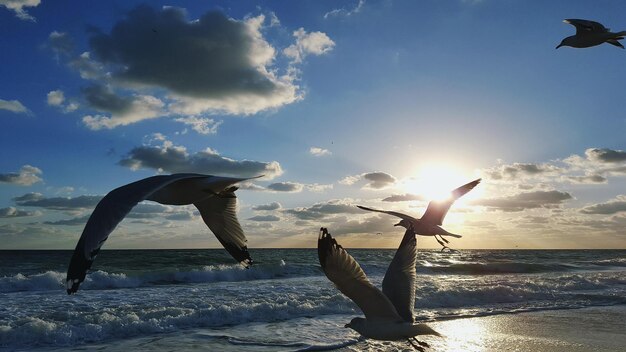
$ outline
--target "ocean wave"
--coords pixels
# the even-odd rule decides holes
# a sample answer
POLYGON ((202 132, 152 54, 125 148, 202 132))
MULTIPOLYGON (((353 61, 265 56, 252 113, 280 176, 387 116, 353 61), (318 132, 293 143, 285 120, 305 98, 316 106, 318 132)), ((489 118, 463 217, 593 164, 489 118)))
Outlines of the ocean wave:
MULTIPOLYGON (((111 273, 99 270, 89 273, 81 286, 81 290, 94 290, 141 287, 158 285, 239 281, 245 281, 280 278, 294 275, 294 268, 287 265, 283 260, 275 264, 262 264, 253 266, 248 269, 236 264, 232 265, 215 265, 205 266, 201 269, 179 272, 144 273, 134 276, 123 273, 111 273)), ((0 278, 0 293, 4 293, 24 291, 37 291, 64 290, 66 274, 55 271, 49 271, 40 274, 26 275, 19 273, 15 275, 0 278)))
POLYGON ((417 271, 424 274, 441 274, 474 275, 505 274, 519 274, 532 273, 559 272, 581 270, 579 266, 568 264, 542 264, 519 262, 502 262, 500 263, 456 263, 444 266, 418 266, 417 271))
MULTIPOLYGON (((352 301, 339 292, 325 277, 307 277, 282 280, 260 280, 243 283, 225 283, 221 285, 199 285, 183 290, 176 286, 143 288, 120 293, 105 290, 80 296, 54 295, 34 292, 30 295, 11 294, 15 304, 23 309, 15 314, 0 316, 0 347, 25 348, 44 346, 71 346, 200 328, 213 328, 232 327, 255 322, 264 323, 287 321, 300 318, 338 315, 357 316, 363 315, 352 301)), ((579 308, 584 306, 626 304, 626 273, 598 273, 516 277, 512 279, 508 276, 486 276, 472 280, 445 279, 428 275, 420 275, 415 306, 420 318, 434 320, 443 318, 477 316, 545 309, 579 308)), ((221 270, 230 274, 220 277, 193 275, 184 280, 247 280, 281 274, 280 265, 261 274, 238 274, 249 270, 211 267, 204 271, 221 270)), ((301 350, 320 350, 337 347, 335 343, 327 345, 310 344, 291 347, 301 350)), ((247 340, 230 339, 231 344, 250 344, 247 340)), ((122 281, 126 286, 137 285, 136 281, 122 281)), ((115 282, 122 278, 115 276, 109 282, 115 282)))

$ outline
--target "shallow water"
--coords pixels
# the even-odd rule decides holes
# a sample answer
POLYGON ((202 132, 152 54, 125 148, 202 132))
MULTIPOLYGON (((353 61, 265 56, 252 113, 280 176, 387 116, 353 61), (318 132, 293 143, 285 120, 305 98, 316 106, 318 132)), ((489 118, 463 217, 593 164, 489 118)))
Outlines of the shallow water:
MULTIPOLYGON (((356 306, 333 287, 320 270, 315 249, 268 249, 251 251, 256 263, 249 271, 233 263, 225 250, 104 250, 100 254, 77 295, 67 296, 64 287, 65 272, 72 251, 0 251, 0 348, 53 350, 61 348, 121 349, 148 346, 153 350, 172 350, 183 342, 186 349, 232 350, 281 351, 326 350, 358 343, 358 335, 342 326, 354 316, 362 315, 356 306)), ((418 254, 418 276, 416 315, 422 321, 439 321, 452 318, 494 315, 506 313, 626 304, 626 250, 544 251, 469 250, 455 253, 421 250, 418 254)), ((379 285, 395 250, 348 250, 359 262, 375 285, 379 285)))

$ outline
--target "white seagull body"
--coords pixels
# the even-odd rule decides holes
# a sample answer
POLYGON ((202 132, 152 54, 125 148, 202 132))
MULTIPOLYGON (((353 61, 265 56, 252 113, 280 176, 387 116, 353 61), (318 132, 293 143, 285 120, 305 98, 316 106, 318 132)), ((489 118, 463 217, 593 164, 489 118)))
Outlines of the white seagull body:
POLYGON ((183 205, 194 204, 199 211, 205 223, 224 247, 238 262, 247 267, 252 263, 246 244, 246 238, 236 216, 236 198, 234 191, 238 188, 231 185, 251 178, 235 178, 196 174, 173 174, 149 177, 114 189, 100 200, 87 222, 74 252, 67 272, 66 285, 68 294, 75 293, 86 275, 101 247, 113 230, 140 201, 149 200, 168 205, 183 205))
POLYGON ((417 243, 414 233, 408 228, 397 251, 386 272, 382 285, 382 291, 372 285, 359 265, 336 241, 325 228, 321 228, 318 240, 318 253, 320 264, 324 272, 340 291, 353 301, 363 311, 365 318, 356 317, 344 326, 353 329, 366 338, 393 341, 406 339, 418 350, 423 351, 423 347, 429 347, 426 343, 415 340, 416 335, 441 335, 425 324, 414 324, 414 318, 413 313, 415 301, 416 267, 417 243), (410 339, 413 338, 417 345, 410 339))
POLYGON ((443 220, 451 206, 456 200, 471 190, 479 184, 482 179, 478 179, 459 187, 451 192, 451 196, 447 199, 442 201, 433 201, 429 202, 428 206, 423 216, 419 219, 413 217, 399 212, 380 210, 357 205, 360 209, 388 214, 398 217, 402 219, 399 223, 393 226, 402 226, 408 229, 411 228, 417 235, 426 236, 434 236, 441 244, 445 246, 436 236, 439 235, 443 241, 448 242, 441 236, 449 236, 459 238, 463 236, 454 234, 447 231, 441 227, 443 220))
POLYGON ((625 48, 619 41, 626 35, 626 31, 617 32, 617 33, 612 32, 601 24, 597 22, 593 21, 578 19, 567 19, 563 21, 576 27, 576 34, 573 36, 566 37, 556 48, 563 46, 568 46, 576 48, 585 48, 607 43, 623 49, 625 48))

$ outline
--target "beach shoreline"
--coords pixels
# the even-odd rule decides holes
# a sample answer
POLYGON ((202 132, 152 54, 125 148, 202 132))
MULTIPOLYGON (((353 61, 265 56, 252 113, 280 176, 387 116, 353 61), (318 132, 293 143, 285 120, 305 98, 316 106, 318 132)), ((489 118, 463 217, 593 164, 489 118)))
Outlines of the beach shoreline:
MULTIPOLYGON (((427 336, 419 339, 430 343, 432 352, 479 352, 513 351, 536 352, 611 352, 623 351, 626 346, 626 332, 623 328, 624 320, 626 316, 626 304, 615 306, 597 306, 574 309, 545 310, 455 319, 434 322, 428 324, 442 334, 443 338, 427 336)), ((342 351, 391 351, 397 348, 408 351, 412 350, 408 344, 403 348, 395 343, 364 341, 340 350, 342 351)))
MULTIPOLYGON (((597 306, 574 309, 545 310, 453 319, 428 323, 444 337, 426 336, 418 338, 432 346, 426 351, 439 352, 485 352, 508 351, 541 352, 621 352, 626 344, 626 332, 621 327, 626 316, 626 304, 615 306, 597 306)), ((346 340, 344 345, 324 346, 318 345, 311 349, 297 344, 287 345, 258 344, 251 341, 242 342, 248 333, 252 335, 259 324, 251 324, 247 327, 241 326, 234 331, 227 328, 213 329, 195 329, 117 341, 111 344, 95 344, 64 348, 42 349, 46 351, 93 351, 97 350, 118 351, 198 351, 216 348, 226 351, 235 351, 243 349, 250 351, 269 351, 278 349, 282 351, 379 351, 415 351, 407 342, 389 342, 359 339, 356 333, 342 327, 341 321, 350 317, 332 316, 321 333, 328 334, 334 330, 346 340)), ((298 340, 299 329, 289 329, 290 322, 276 323, 276 336, 287 334, 298 340)), ((307 335, 308 339, 315 338, 307 335)))

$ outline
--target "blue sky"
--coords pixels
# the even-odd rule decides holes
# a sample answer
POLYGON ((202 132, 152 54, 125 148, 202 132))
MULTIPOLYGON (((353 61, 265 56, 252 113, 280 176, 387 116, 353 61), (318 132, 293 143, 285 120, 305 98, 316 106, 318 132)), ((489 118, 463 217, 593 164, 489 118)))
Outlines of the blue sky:
MULTIPOLYGON (((236 176, 267 175, 239 189, 240 218, 251 247, 313 247, 319 226, 326 226, 349 247, 395 247, 400 234, 393 218, 360 211, 355 204, 402 211, 420 216, 429 199, 481 176, 484 182, 454 205, 443 225, 447 230, 465 235, 452 244, 457 248, 626 248, 626 120, 621 103, 626 86, 626 51, 606 44, 586 49, 554 48, 576 29, 561 21, 566 18, 594 19, 617 31, 626 29, 626 3, 619 1, 320 1, 162 2, 0 1, 0 124, 0 248, 73 248, 90 213, 100 197, 116 187, 158 173, 191 172, 236 176)), ((123 221, 104 248, 169 248, 220 247, 192 208, 145 204, 123 221)), ((434 239, 422 239, 419 246, 436 248, 434 239)))

